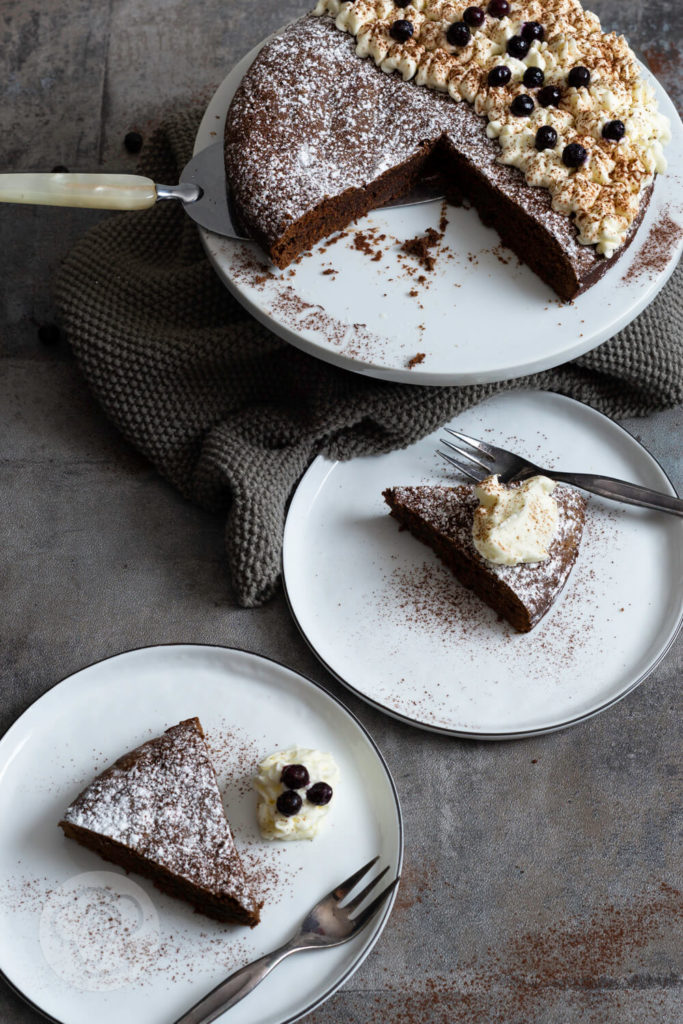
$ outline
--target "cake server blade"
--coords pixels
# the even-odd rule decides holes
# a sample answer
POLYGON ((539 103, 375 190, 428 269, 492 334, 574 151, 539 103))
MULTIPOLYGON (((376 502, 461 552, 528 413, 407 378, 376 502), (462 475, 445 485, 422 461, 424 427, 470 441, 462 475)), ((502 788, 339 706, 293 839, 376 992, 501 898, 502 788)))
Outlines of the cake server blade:
MULTIPOLYGON (((222 142, 217 142, 195 154, 181 172, 179 188, 183 186, 192 186, 199 191, 195 198, 191 192, 189 198, 179 195, 185 210, 192 219, 203 228, 225 237, 236 239, 247 239, 247 235, 238 230, 232 211, 232 206, 226 180, 222 142)), ((157 186, 157 194, 159 199, 167 197, 159 192, 161 186, 157 186)))
MULTIPOLYGON (((218 142, 196 153, 180 174, 180 183, 199 187, 201 194, 198 199, 182 200, 186 211, 200 226, 226 237, 241 239, 248 237, 238 231, 236 225, 237 218, 233 211, 231 199, 226 180, 222 142, 218 142)), ((394 208, 417 205, 443 199, 443 183, 436 178, 424 178, 409 194, 385 204, 385 208, 394 208)))

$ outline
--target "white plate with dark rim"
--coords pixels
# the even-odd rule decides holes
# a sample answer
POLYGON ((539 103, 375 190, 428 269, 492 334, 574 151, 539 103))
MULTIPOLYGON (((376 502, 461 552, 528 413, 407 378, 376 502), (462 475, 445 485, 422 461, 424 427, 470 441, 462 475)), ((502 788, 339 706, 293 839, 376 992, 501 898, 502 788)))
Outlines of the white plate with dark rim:
MULTIPOLYGON (((568 583, 549 613, 530 634, 518 634, 456 580, 432 551, 405 531, 400 532, 381 496, 386 486, 462 482, 435 452, 441 430, 405 450, 341 463, 317 457, 301 480, 289 508, 284 537, 283 572, 289 608, 311 649, 338 680, 371 704, 408 723, 450 735, 481 739, 511 739, 548 732, 588 719, 628 694, 652 671, 672 644, 683 618, 683 522, 675 517, 590 497, 581 551, 568 583)), ((541 466, 607 474, 675 494, 661 467, 631 435, 598 412, 571 399, 552 393, 522 391, 499 394, 452 420, 457 429, 525 455, 541 466)))
MULTIPOLYGON (((394 875, 401 871, 403 838, 401 813, 393 781, 377 747, 357 719, 320 686, 277 663, 249 653, 220 647, 182 645, 137 649, 97 663, 65 679, 32 705, 0 740, 0 971, 13 988, 43 1014, 64 1024, 168 1024, 238 966, 280 945, 315 901, 377 853, 394 875), (149 881, 125 873, 64 837, 56 824, 66 806, 90 779, 121 754, 183 719, 198 714, 208 736, 236 842, 248 870, 256 864, 257 886, 268 889, 261 922, 255 929, 227 926, 194 913, 190 906, 159 893, 149 881), (312 842, 268 844, 258 836, 250 779, 254 761, 273 750, 296 744, 333 752, 342 776, 324 831, 312 842)), ((376 942, 390 915, 393 897, 374 923, 344 946, 288 960, 224 1017, 233 1024, 284 1024, 300 1018, 327 999, 357 969, 376 942)))
MULTIPOLYGON (((273 332, 309 354, 349 370, 392 381, 429 385, 461 385, 504 380, 553 367, 591 350, 626 326, 652 301, 672 273, 683 248, 683 232, 671 248, 664 266, 628 277, 653 228, 665 215, 683 228, 683 126, 676 109, 656 79, 643 68, 644 76, 653 83, 661 111, 671 119, 672 140, 666 151, 670 171, 658 178, 651 202, 634 244, 600 282, 569 305, 564 303, 508 250, 502 250, 497 232, 482 225, 474 209, 447 207, 448 226, 441 246, 449 249, 438 258, 427 291, 418 286, 410 258, 398 259, 400 243, 440 224, 441 202, 374 212, 353 225, 349 235, 329 248, 323 239, 302 261, 280 272, 255 243, 235 242, 200 229, 205 250, 221 280, 246 309, 273 332), (372 251, 384 250, 379 261, 353 247, 354 232, 369 233, 372 251), (411 369, 407 363, 420 352, 425 358, 411 369), (372 239, 384 234, 389 241, 372 245, 372 239)), ((221 139, 231 98, 263 43, 246 55, 223 81, 210 102, 197 132, 195 152, 221 139)))

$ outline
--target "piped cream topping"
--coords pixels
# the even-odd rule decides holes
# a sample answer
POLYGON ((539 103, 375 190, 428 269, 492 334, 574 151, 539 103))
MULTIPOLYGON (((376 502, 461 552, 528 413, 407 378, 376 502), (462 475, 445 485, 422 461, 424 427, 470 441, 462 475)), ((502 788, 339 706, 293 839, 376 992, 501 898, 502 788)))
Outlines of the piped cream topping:
POLYGON ((487 478, 474 488, 480 505, 474 512, 472 532, 474 546, 482 557, 497 565, 512 565, 543 561, 548 557, 550 544, 557 531, 559 516, 557 501, 551 496, 556 484, 545 476, 535 476, 516 487, 507 487, 500 483, 497 474, 487 478))
POLYGON ((253 785, 260 797, 257 809, 258 821, 263 838, 271 840, 294 840, 313 839, 317 834, 334 801, 334 792, 339 780, 339 770, 331 755, 320 751, 306 748, 293 747, 286 750, 276 751, 260 762, 253 785), (297 790, 302 799, 300 812, 290 816, 282 815, 277 808, 277 798, 287 789, 280 780, 283 768, 288 765, 305 765, 311 778, 308 786, 297 790), (306 789, 318 782, 326 783, 334 790, 332 799, 329 804, 321 805, 310 803, 306 797, 306 789))
POLYGON ((456 101, 464 100, 488 120, 487 133, 501 145, 500 162, 519 168, 528 184, 549 189, 554 211, 575 217, 579 241, 609 258, 624 242, 639 211, 642 193, 666 166, 663 148, 671 138, 668 120, 658 112, 653 87, 642 78, 639 65, 623 37, 602 32, 599 19, 576 0, 511 0, 509 17, 497 19, 487 15, 481 28, 472 28, 468 44, 454 48, 445 37, 449 26, 460 20, 472 0, 414 0, 408 7, 399 7, 391 0, 319 0, 314 13, 334 16, 337 27, 355 36, 357 55, 370 58, 387 73, 398 72, 405 79, 447 93, 456 101), (559 106, 542 107, 537 100, 538 89, 527 89, 521 80, 528 67, 538 67, 544 72, 544 85, 557 86, 562 91, 559 106), (540 22, 545 38, 533 41, 523 59, 510 56, 505 49, 509 38, 520 34, 525 22, 540 22), (586 150, 587 159, 579 168, 567 167, 561 158, 565 146, 576 142, 586 150), (534 109, 529 117, 516 117, 510 110, 514 97, 525 92, 534 99, 534 109), (558 138, 556 146, 539 151, 535 146, 536 131, 545 124, 555 129, 558 138), (590 69, 590 86, 576 88, 567 86, 568 72, 578 65, 590 69), (511 79, 506 86, 488 86, 488 71, 502 63, 510 69, 511 79), (389 33, 393 22, 407 19, 413 26, 413 35, 405 42, 396 42, 389 33), (611 120, 623 121, 626 131, 619 143, 602 138, 602 128, 611 120))

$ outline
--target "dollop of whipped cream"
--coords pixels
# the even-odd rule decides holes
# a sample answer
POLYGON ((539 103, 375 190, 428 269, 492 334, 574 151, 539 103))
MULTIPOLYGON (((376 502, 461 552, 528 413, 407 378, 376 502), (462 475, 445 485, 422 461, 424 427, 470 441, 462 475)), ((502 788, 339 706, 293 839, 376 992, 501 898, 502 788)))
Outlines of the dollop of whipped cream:
POLYGON ((558 505, 552 494, 556 484, 545 476, 534 476, 518 486, 508 488, 500 483, 497 474, 488 477, 475 487, 475 493, 481 504, 475 511, 472 532, 474 546, 482 557, 497 565, 514 565, 541 561, 547 558, 550 544, 558 526, 558 505))
POLYGON ((315 804, 306 799, 306 791, 317 783, 323 782, 332 788, 333 794, 339 780, 339 770, 331 755, 318 750, 296 747, 274 752, 260 762, 253 785, 260 797, 257 809, 257 814, 260 830, 264 840, 311 840, 317 835, 334 799, 325 805, 315 804), (282 770, 288 765, 303 765, 308 770, 310 781, 306 786, 294 791, 300 794, 302 802, 300 811, 288 817, 277 809, 277 800, 288 788, 281 781, 282 770))

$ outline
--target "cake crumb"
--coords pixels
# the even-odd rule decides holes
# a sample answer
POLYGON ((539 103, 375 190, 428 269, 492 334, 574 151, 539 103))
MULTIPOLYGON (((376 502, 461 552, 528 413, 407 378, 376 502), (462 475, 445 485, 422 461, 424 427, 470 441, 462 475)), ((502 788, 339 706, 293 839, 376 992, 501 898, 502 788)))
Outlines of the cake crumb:
POLYGON ((415 366, 424 362, 425 358, 425 352, 417 352, 407 363, 407 368, 410 369, 414 368, 415 366))
POLYGON ((425 234, 414 237, 405 241, 401 246, 401 252, 414 256, 423 267, 428 271, 432 271, 436 263, 436 257, 430 253, 430 250, 437 246, 443 236, 443 232, 440 232, 433 228, 428 228, 425 234))

